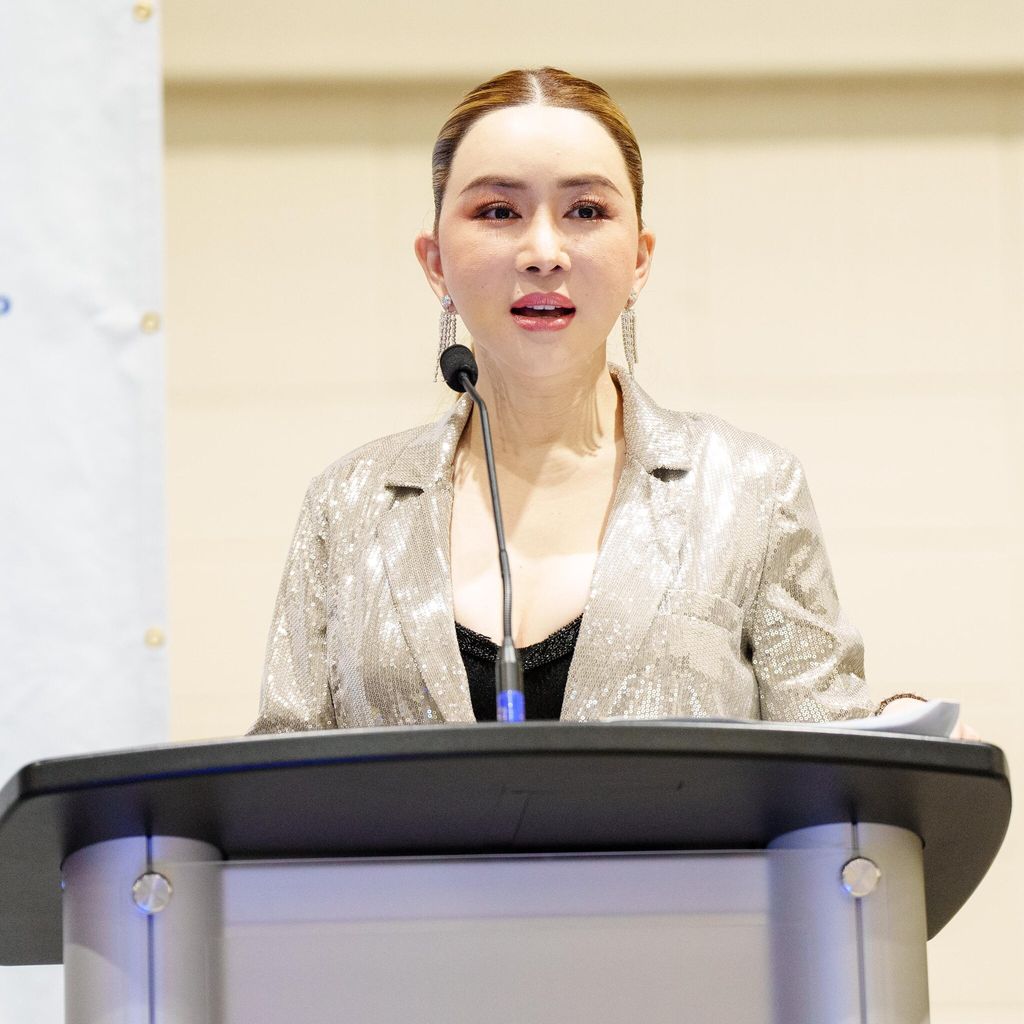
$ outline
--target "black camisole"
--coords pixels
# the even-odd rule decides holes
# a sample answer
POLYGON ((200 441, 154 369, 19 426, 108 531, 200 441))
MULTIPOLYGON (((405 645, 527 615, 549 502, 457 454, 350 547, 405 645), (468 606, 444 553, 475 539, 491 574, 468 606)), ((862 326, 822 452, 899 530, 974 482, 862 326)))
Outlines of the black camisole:
MULTIPOLYGON (((540 642, 519 650, 523 671, 526 720, 556 719, 560 717, 568 673, 582 619, 582 615, 540 642)), ((499 649, 489 638, 456 623, 455 628, 460 652, 467 674, 473 709, 477 721, 496 721, 495 663, 499 649)))

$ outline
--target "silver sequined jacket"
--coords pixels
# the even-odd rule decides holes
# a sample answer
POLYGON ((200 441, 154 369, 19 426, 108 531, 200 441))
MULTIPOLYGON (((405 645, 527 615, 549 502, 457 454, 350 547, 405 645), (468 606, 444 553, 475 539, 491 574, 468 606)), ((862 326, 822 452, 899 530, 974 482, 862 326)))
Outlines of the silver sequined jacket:
MULTIPOLYGON (((843 616, 805 476, 795 457, 771 443, 714 417, 662 410, 625 372, 612 367, 623 397, 625 458, 566 684, 562 720, 581 721, 606 717, 721 716, 800 721, 829 720, 867 715, 873 708, 863 677, 863 649, 859 634, 843 616)), ((475 721, 456 638, 449 564, 453 456, 472 406, 463 395, 442 420, 375 441, 342 458, 313 480, 306 494, 278 596, 269 640, 259 714, 251 733, 371 726, 475 721)))

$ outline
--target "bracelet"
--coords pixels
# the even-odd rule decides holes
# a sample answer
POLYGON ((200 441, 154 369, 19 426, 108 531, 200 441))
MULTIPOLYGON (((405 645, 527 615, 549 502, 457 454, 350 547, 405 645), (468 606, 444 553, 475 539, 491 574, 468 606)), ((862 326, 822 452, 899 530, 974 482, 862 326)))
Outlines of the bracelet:
POLYGON ((926 703, 928 699, 919 695, 908 692, 891 695, 881 701, 872 716, 879 716, 887 705, 897 700, 905 698, 913 699, 926 703))

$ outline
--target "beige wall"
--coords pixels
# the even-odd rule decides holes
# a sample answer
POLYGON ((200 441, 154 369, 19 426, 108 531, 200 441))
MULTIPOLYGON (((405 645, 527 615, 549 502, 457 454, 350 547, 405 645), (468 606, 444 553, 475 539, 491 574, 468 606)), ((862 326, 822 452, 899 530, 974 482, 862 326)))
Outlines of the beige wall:
POLYGON ((553 64, 596 75, 637 77, 695 75, 722 77, 757 74, 1002 70, 1019 69, 1024 61, 1024 8, 1018 0, 698 0, 642 0, 615 9, 584 0, 562 0, 556 5, 524 9, 459 0, 392 0, 379 6, 334 0, 307 0, 299 10, 278 0, 252 0, 246 5, 212 4, 203 0, 166 0, 165 30, 167 74, 176 79, 352 78, 366 76, 415 80, 465 74, 475 82, 503 67, 553 64))
MULTIPOLYGON (((175 739, 236 734, 253 719, 271 604, 304 485, 322 466, 364 440, 435 416, 448 399, 431 381, 437 308, 412 257, 411 237, 430 221, 429 150, 433 134, 463 90, 490 71, 544 59, 600 78, 630 114, 646 154, 648 220, 660 235, 654 273, 639 307, 640 382, 668 406, 711 410, 795 449, 807 466, 845 608, 866 637, 869 681, 877 696, 906 688, 963 699, 970 720, 1015 761, 1024 753, 1019 635, 1024 609, 1024 459, 1024 6, 1009 2, 813 4, 790 2, 765 20, 766 5, 650 5, 644 32, 574 3, 544 25, 566 43, 515 49, 515 29, 495 14, 490 36, 456 4, 408 5, 409 21, 352 19, 350 6, 315 2, 283 19, 284 5, 231 6, 169 0, 164 18, 167 62, 167 178, 172 709, 175 739), (376 365, 390 371, 393 398, 372 391, 376 365)), ((1021 1020, 1024 832, 1015 825, 998 862, 971 903, 930 946, 935 1023, 1021 1020)))

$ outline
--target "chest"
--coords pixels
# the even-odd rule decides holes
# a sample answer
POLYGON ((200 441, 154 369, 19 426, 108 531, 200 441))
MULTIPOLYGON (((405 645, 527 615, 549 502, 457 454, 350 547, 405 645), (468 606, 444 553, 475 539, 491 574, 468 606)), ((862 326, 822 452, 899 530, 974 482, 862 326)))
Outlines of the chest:
MULTIPOLYGON (((617 476, 614 464, 603 472, 581 473, 559 486, 535 486, 530 481, 499 478, 508 552, 513 582, 513 632, 517 647, 533 645, 580 615, 584 611, 614 496, 617 476)), ((456 621, 497 641, 501 635, 502 593, 490 492, 475 479, 456 481, 453 499, 450 541, 452 586, 456 621)))

